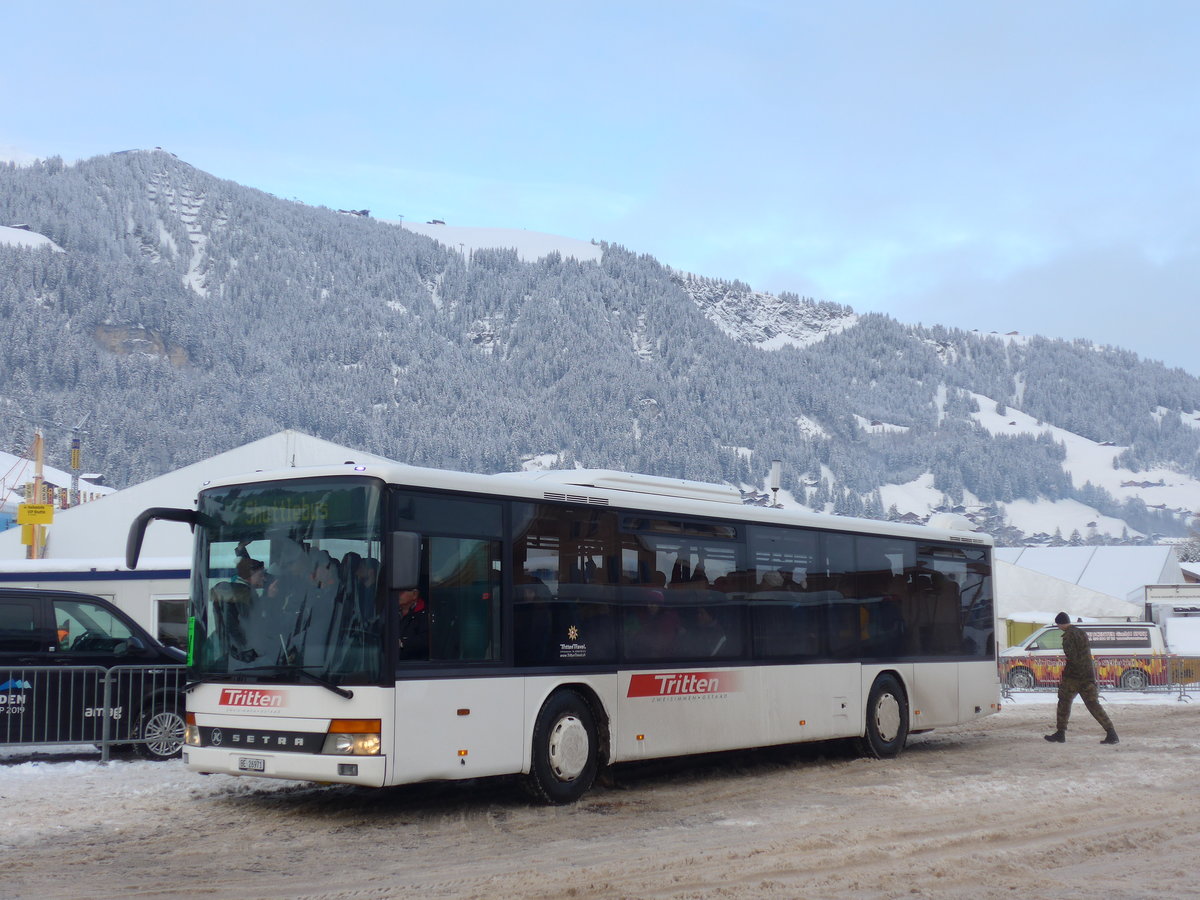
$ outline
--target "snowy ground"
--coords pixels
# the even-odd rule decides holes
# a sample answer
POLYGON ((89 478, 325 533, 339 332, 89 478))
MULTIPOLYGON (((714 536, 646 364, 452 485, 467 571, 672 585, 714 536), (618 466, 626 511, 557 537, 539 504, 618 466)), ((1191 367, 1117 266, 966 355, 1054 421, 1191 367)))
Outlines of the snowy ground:
POLYGON ((384 900, 388 898, 880 898, 913 897, 1131 898, 1200 896, 1193 855, 1200 838, 1200 702, 1105 694, 1122 744, 1101 747, 1099 728, 1077 701, 1068 743, 1051 746, 1040 739, 1053 724, 1053 695, 1018 697, 1000 714, 968 726, 916 736, 900 760, 861 760, 826 744, 623 769, 576 805, 552 809, 528 803, 509 781, 459 786, 421 786, 379 791, 191 774, 180 763, 100 762, 95 754, 0 752, 0 897, 10 900, 200 897, 311 900, 384 900))

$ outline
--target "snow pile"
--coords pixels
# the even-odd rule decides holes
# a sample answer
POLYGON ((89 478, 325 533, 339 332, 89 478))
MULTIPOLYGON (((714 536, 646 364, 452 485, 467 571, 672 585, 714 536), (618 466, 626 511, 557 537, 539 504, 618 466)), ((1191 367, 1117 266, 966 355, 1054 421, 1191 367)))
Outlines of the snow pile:
POLYGON ((39 249, 49 246, 54 252, 66 252, 50 238, 22 227, 0 226, 0 245, 39 249))

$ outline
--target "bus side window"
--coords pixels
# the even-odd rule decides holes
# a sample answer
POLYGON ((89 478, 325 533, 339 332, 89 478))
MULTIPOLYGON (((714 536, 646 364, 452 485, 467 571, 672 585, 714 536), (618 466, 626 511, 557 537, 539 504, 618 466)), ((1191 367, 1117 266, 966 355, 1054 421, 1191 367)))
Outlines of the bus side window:
POLYGON ((429 609, 431 658, 435 660, 483 660, 499 658, 500 542, 467 538, 431 537, 429 541, 429 609))

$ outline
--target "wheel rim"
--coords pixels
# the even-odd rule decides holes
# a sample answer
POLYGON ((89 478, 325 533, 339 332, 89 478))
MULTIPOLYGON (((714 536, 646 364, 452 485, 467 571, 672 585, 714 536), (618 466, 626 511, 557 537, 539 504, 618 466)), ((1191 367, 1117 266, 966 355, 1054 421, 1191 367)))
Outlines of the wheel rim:
POLYGON ((559 781, 568 782, 578 778, 586 769, 590 751, 589 739, 586 727, 580 719, 574 716, 568 715, 559 719, 551 732, 548 749, 549 766, 559 781))
POLYGON ((1029 673, 1023 670, 1019 670, 1011 673, 1009 681, 1012 687, 1023 689, 1027 689, 1033 686, 1033 680, 1029 673))
POLYGON ((876 731, 882 741, 889 743, 896 739, 900 731, 901 723, 901 707, 898 698, 891 693, 882 693, 878 698, 875 709, 875 715, 876 731))
POLYGON ((1134 671, 1127 673, 1124 677, 1124 683, 1127 688, 1135 690, 1140 690, 1145 688, 1147 684, 1147 679, 1141 671, 1134 671))
POLYGON ((167 757, 172 756, 181 748, 184 737, 184 721, 179 715, 169 712, 157 712, 146 721, 143 735, 148 751, 154 755, 167 757))

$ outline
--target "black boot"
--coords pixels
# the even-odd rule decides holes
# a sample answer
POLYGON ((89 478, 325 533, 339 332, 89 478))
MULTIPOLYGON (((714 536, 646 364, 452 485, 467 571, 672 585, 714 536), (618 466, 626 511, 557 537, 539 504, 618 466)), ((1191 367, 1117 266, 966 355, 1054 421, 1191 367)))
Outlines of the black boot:
POLYGON ((1044 735, 1044 739, 1049 742, 1065 743, 1065 732, 1062 730, 1058 730, 1051 734, 1044 735))
POLYGON ((1119 744, 1119 739, 1115 729, 1111 728, 1106 731, 1106 737, 1099 743, 1104 744, 1119 744))

